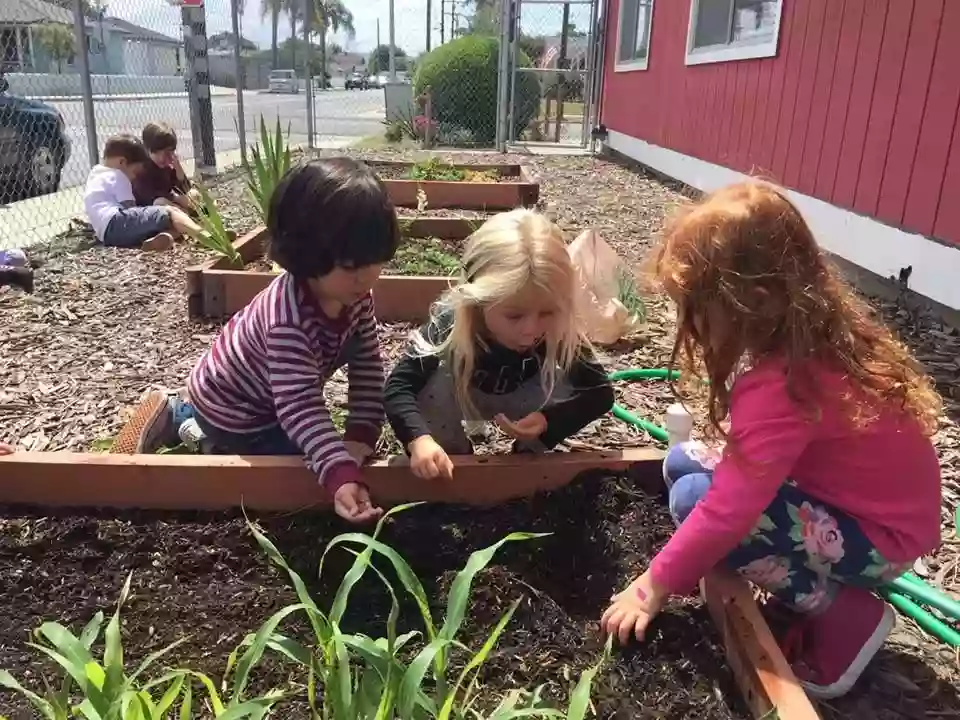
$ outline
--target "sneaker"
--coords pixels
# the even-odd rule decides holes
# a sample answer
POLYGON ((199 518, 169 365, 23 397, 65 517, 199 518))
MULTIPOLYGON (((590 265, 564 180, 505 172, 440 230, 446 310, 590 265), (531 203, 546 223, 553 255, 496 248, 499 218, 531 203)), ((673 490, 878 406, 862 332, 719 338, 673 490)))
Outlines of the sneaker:
POLYGON ((174 238, 172 234, 167 232, 162 232, 143 242, 140 249, 143 251, 163 251, 168 250, 174 245, 174 238))
POLYGON ((783 644, 784 653, 799 680, 810 696, 819 699, 837 698, 849 692, 869 663, 880 649, 895 624, 895 613, 893 608, 868 590, 851 586, 841 586, 837 596, 826 611, 818 615, 804 616, 788 631, 783 644))

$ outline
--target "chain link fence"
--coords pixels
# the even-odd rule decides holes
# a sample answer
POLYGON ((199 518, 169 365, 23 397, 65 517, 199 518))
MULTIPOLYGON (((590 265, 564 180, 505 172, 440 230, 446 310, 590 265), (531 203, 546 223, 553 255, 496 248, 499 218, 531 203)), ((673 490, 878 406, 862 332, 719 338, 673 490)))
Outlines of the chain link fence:
POLYGON ((74 217, 83 221, 83 186, 108 137, 122 132, 140 136, 146 123, 163 123, 176 131, 179 157, 188 173, 221 170, 240 163, 261 119, 289 130, 291 143, 305 147, 406 147, 423 144, 448 147, 494 147, 498 127, 499 81, 504 69, 501 37, 512 7, 518 31, 510 94, 511 140, 553 139, 558 126, 561 142, 578 135, 587 26, 592 16, 587 5, 569 6, 564 26, 563 5, 501 0, 433 0, 412 5, 398 1, 392 23, 384 3, 349 0, 204 0, 202 10, 177 5, 185 0, 0 0, 0 249, 28 246, 68 230, 74 217))

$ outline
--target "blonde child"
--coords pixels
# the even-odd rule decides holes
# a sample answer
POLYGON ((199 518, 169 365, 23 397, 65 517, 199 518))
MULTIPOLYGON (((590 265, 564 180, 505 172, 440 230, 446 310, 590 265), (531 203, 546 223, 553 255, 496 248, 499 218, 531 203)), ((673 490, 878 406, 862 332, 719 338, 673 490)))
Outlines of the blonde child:
POLYGON ((602 627, 625 642, 634 634, 639 640, 671 595, 688 592, 717 562, 724 562, 798 612, 798 619, 783 640, 784 650, 798 676, 813 696, 830 699, 849 691, 894 625, 894 611, 869 590, 895 576, 939 543, 940 471, 932 441, 940 408, 938 394, 914 358, 846 287, 828 263, 799 212, 778 189, 762 183, 746 183, 723 189, 680 216, 668 229, 655 257, 655 275, 678 308, 679 326, 673 355, 709 381, 708 421, 715 435, 727 441, 721 452, 693 442, 672 448, 665 462, 671 509, 680 527, 649 568, 614 598, 602 618, 602 627))
POLYGON ((385 392, 385 410, 396 435, 410 455, 412 472, 421 478, 452 477, 454 467, 450 456, 473 452, 463 423, 492 420, 515 439, 514 452, 546 451, 610 410, 613 403, 613 389, 576 324, 573 309, 575 274, 559 229, 539 214, 523 209, 494 216, 472 235, 465 248, 461 281, 439 301, 431 321, 416 333, 407 354, 390 373, 385 392))

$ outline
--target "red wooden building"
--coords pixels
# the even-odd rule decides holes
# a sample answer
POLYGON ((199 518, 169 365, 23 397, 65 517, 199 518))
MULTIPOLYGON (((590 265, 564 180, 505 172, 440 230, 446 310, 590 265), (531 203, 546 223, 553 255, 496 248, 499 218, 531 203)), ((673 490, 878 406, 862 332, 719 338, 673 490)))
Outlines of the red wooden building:
POLYGON ((608 130, 608 147, 706 192, 749 175, 762 175, 787 186, 824 247, 852 263, 885 277, 912 265, 911 288, 953 309, 960 307, 960 0, 607 0, 606 39, 600 119, 608 130))

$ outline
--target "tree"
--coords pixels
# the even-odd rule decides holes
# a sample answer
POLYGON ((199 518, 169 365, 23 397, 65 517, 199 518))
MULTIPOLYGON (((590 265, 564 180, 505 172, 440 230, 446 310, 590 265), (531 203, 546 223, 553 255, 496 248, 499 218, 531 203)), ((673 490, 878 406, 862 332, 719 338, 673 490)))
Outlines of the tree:
POLYGON ((261 19, 265 19, 269 16, 271 20, 271 26, 272 38, 271 42, 272 60, 272 65, 275 69, 278 65, 279 53, 279 45, 278 40, 280 15, 283 9, 284 4, 284 0, 261 0, 261 19))
POLYGON ((315 12, 314 27, 319 37, 321 65, 326 73, 327 61, 327 44, 326 37, 328 32, 338 33, 342 30, 346 32, 349 38, 355 37, 354 17, 351 11, 347 9, 341 0, 313 0, 315 12))
MULTIPOLYGON (((102 19, 106 12, 106 3, 102 0, 81 0, 81 6, 84 17, 91 20, 102 19)), ((73 12, 74 4, 73 0, 46 0, 57 6, 73 12)))
MULTIPOLYGON (((368 63, 368 68, 369 74, 374 75, 387 71, 389 68, 389 56, 390 52, 389 45, 382 44, 375 49, 371 54, 368 63)), ((408 60, 406 52, 402 48, 396 47, 395 51, 396 69, 401 70, 407 69, 408 65, 408 60)))
POLYGON ((52 59, 56 61, 58 73, 62 73, 62 64, 75 56, 76 50, 75 39, 73 31, 65 25, 59 24, 43 24, 37 32, 37 37, 41 45, 52 59))

